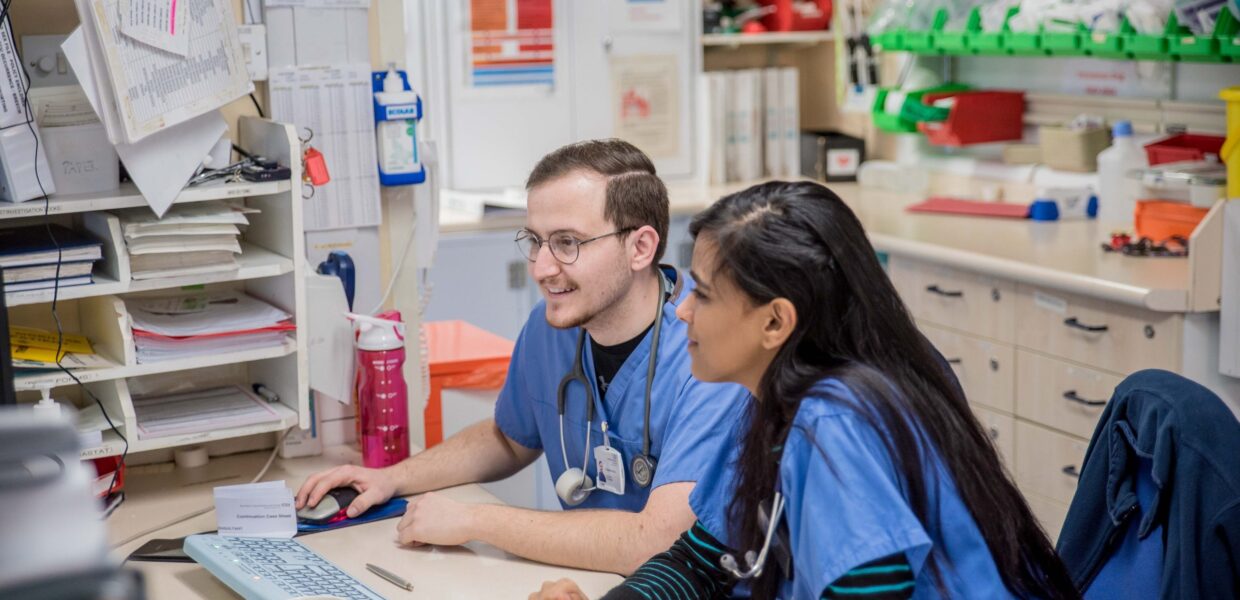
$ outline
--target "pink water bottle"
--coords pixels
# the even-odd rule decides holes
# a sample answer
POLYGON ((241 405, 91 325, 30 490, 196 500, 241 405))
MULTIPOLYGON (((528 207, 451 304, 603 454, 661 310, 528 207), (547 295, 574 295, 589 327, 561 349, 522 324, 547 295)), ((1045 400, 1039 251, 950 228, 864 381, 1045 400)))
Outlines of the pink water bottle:
POLYGON ((405 326, 397 310, 376 317, 349 314, 356 327, 356 392, 363 461, 365 467, 380 468, 398 463, 409 456, 410 448, 408 425, 408 393, 403 374, 403 367, 406 357, 404 346, 405 326))

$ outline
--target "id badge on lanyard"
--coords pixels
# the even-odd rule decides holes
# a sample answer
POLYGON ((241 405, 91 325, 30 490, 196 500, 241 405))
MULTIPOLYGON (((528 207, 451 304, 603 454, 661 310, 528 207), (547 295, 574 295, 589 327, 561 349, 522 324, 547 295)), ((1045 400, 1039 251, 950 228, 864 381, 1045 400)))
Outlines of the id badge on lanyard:
POLYGON ((625 494, 625 475, 623 458, 620 451, 610 446, 608 432, 608 424, 605 420, 600 424, 603 434, 603 445, 594 448, 594 454, 597 470, 597 478, 596 487, 603 490, 614 494, 621 495, 625 494))

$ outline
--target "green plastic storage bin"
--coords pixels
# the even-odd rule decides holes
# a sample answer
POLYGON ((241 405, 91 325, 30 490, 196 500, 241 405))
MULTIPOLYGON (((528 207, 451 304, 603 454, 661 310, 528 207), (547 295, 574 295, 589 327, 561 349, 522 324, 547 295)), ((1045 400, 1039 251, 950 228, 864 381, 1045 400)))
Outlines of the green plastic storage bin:
POLYGON ((1127 58, 1124 48, 1124 42, 1125 36, 1134 32, 1127 19, 1123 19, 1117 32, 1089 32, 1082 35, 1082 49, 1090 55, 1102 58, 1127 58))
POLYGON ((988 32, 981 30, 980 9, 974 9, 978 16, 978 23, 977 30, 972 36, 969 42, 969 47, 972 53, 986 55, 1005 54, 1005 40, 1010 30, 1007 22, 1019 11, 1019 7, 1012 6, 1008 9, 1000 30, 988 32))
POLYGON ((874 44, 882 51, 899 51, 904 50, 902 43, 902 31, 898 29, 885 31, 876 35, 873 40, 874 44))
POLYGON ((1083 54, 1082 45, 1082 36, 1089 32, 1082 26, 1077 24, 1077 30, 1069 32, 1051 31, 1043 31, 1041 41, 1042 48, 1047 54, 1058 56, 1078 56, 1083 54))
POLYGON ((1233 62, 1240 61, 1240 37, 1231 37, 1220 40, 1220 54, 1224 57, 1231 59, 1233 62))
POLYGON ((925 94, 964 91, 970 89, 967 85, 949 83, 929 88, 908 92, 898 112, 889 114, 885 109, 886 100, 892 89, 878 89, 872 109, 872 120, 879 129, 892 133, 917 133, 917 123, 923 120, 945 120, 951 110, 921 104, 921 99, 925 94))
POLYGON ((1042 55, 1044 52, 1041 47, 1041 34, 1036 32, 1013 32, 1009 31, 1006 35, 1004 42, 1005 48, 1009 54, 1020 55, 1042 55))
POLYGON ((948 12, 944 9, 939 9, 935 14, 930 29, 925 31, 905 31, 903 39, 904 46, 908 51, 926 54, 931 54, 936 52, 935 42, 937 34, 941 32, 948 19, 948 12))
POLYGON ((973 8, 967 17, 963 28, 948 30, 945 23, 943 30, 936 33, 934 41, 936 49, 945 54, 969 54, 970 43, 980 30, 981 18, 979 8, 973 8))
POLYGON ((1122 35, 1124 52, 1128 57, 1161 60, 1169 60, 1167 47, 1168 43, 1166 35, 1138 34, 1122 35))

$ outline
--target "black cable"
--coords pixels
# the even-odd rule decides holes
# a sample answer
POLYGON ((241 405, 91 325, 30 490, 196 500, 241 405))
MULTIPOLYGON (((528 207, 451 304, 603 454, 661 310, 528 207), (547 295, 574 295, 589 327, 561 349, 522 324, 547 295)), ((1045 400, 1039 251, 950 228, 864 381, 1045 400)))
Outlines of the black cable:
POLYGON ((252 0, 243 0, 248 15, 250 20, 250 24, 256 24, 260 22, 254 17, 253 11, 252 0))
POLYGON ((253 92, 248 95, 252 101, 255 108, 260 118, 267 118, 262 108, 253 92))
POLYGON ((126 459, 129 446, 127 439, 111 419, 99 398, 78 379, 76 375, 62 364, 62 351, 64 338, 63 327, 58 314, 58 297, 60 272, 63 261, 63 251, 52 230, 50 216, 50 198, 42 183, 37 164, 37 159, 39 148, 39 138, 33 125, 34 116, 30 106, 29 95, 31 80, 18 51, 11 21, 8 20, 9 10, 13 0, 4 0, 3 10, 0 14, 0 25, 7 24, 9 39, 18 55, 21 72, 24 78, 23 100, 27 127, 35 142, 34 150, 35 160, 35 179, 44 201, 44 225, 49 237, 57 251, 57 259, 52 291, 53 295, 50 309, 56 326, 57 342, 55 353, 56 366, 69 377, 94 400, 108 424, 124 444, 120 462, 115 470, 105 498, 115 491, 120 471, 126 459))

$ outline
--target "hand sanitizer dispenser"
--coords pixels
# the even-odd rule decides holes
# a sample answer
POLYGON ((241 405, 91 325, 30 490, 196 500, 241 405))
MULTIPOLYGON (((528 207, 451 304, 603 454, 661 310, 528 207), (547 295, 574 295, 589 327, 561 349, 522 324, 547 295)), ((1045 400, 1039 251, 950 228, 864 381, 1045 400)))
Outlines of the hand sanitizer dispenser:
POLYGON ((372 74, 372 87, 374 95, 378 165, 381 184, 390 186, 422 183, 425 179, 425 169, 420 160, 416 130, 417 121, 421 119, 422 113, 421 100, 408 84, 404 74, 391 65, 387 72, 376 72, 372 74))

